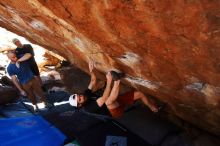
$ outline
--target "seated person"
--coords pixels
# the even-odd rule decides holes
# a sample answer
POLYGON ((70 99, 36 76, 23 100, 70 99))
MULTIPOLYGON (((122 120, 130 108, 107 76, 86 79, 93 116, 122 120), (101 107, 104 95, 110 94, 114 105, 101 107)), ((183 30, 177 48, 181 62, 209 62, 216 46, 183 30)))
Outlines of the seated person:
POLYGON ((121 117, 126 107, 127 106, 133 104, 134 102, 135 101, 140 99, 143 103, 149 107, 153 112, 157 112, 158 111, 158 107, 145 96, 142 92, 138 91, 130 91, 122 95, 118 96, 120 84, 120 80, 119 79, 114 81, 111 72, 108 72, 106 75, 107 83, 106 81, 106 86, 104 92, 102 96, 98 98, 97 97, 92 91, 95 86, 97 81, 94 72, 94 66, 93 62, 89 62, 89 69, 91 77, 91 80, 89 84, 88 88, 84 93, 71 95, 69 100, 71 105, 76 107, 85 109, 86 111, 94 113, 98 113, 107 109, 109 111, 113 118, 116 118, 121 117), (111 89, 112 80, 113 82, 113 86, 111 89), (96 100, 92 100, 92 98, 94 99, 96 100))

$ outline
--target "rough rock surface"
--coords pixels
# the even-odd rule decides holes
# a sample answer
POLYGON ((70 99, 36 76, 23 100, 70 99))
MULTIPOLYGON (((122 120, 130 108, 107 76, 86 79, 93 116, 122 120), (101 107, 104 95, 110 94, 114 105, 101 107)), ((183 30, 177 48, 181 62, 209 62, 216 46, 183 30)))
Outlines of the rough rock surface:
MULTIPOLYGON (((68 92, 73 93, 83 93, 88 87, 90 81, 90 77, 88 74, 77 67, 73 65, 67 65, 69 66, 62 67, 59 69, 58 70, 59 73, 64 86, 68 92)), ((96 70, 95 72, 96 76, 98 76, 100 77, 97 81, 96 87, 93 89, 96 94, 98 95, 102 95, 104 91, 105 83, 105 77, 97 72, 96 70)), ((120 87, 119 95, 129 91, 132 90, 130 86, 125 85, 122 83, 120 87)))
POLYGON ((44 71, 49 70, 45 67, 47 66, 54 66, 56 68, 60 67, 60 64, 61 60, 60 60, 56 57, 52 55, 46 51, 44 55, 43 56, 44 58, 41 63, 38 63, 38 68, 39 66, 40 71, 43 71, 46 70, 44 71))
POLYGON ((64 67, 59 70, 60 75, 63 83, 64 83, 64 85, 68 91, 68 92, 73 93, 83 93, 84 90, 87 89, 89 82, 90 78, 89 75, 84 72, 78 68, 73 66, 67 66, 69 67, 64 67))
POLYGON ((117 69, 126 73, 127 77, 124 81, 130 85, 156 97, 160 100, 167 103, 173 113, 186 120, 200 127, 220 136, 220 110, 219 106, 220 94, 220 11, 220 0, 146 0, 95 0, 91 1, 85 0, 13 0, 0 0, 0 26, 25 37, 34 42, 68 59, 83 70, 87 71, 87 63, 90 58, 96 62, 97 69, 103 73, 110 69, 117 69))
POLYGON ((1 86, 0 84, 0 96, 1 94, 0 99, 0 105, 9 103, 18 98, 19 94, 19 93, 16 89, 9 86, 1 86))

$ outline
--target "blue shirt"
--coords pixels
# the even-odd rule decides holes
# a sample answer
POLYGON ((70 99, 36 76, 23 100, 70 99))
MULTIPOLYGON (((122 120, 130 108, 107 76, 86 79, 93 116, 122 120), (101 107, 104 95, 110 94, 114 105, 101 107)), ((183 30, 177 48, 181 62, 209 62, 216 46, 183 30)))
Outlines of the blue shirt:
POLYGON ((28 62, 26 61, 20 63, 20 67, 18 69, 16 65, 17 64, 10 63, 7 68, 7 71, 10 76, 16 75, 18 79, 21 84, 25 84, 29 81, 34 78, 34 75, 31 70, 28 62))

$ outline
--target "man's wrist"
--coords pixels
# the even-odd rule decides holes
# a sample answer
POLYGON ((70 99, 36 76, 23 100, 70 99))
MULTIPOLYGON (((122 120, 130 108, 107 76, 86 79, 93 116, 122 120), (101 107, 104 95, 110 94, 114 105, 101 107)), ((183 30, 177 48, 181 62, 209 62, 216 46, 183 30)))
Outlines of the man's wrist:
POLYGON ((114 86, 119 86, 120 84, 120 82, 118 81, 114 81, 114 86))
POLYGON ((107 79, 107 85, 109 85, 110 86, 112 82, 113 81, 108 81, 107 79))

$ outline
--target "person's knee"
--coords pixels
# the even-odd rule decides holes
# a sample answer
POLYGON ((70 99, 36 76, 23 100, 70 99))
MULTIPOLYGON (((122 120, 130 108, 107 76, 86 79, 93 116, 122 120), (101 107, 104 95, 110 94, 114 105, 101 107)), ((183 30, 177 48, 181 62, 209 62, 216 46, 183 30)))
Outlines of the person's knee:
POLYGON ((108 105, 110 105, 114 103, 114 101, 112 100, 106 100, 105 104, 108 105))
POLYGON ((115 103, 116 99, 114 100, 112 99, 115 99, 111 97, 111 96, 109 96, 105 103, 106 105, 110 105, 115 103))
POLYGON ((145 98, 145 96, 142 92, 138 91, 135 91, 134 94, 134 98, 135 100, 143 98, 145 98))

